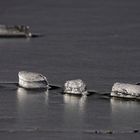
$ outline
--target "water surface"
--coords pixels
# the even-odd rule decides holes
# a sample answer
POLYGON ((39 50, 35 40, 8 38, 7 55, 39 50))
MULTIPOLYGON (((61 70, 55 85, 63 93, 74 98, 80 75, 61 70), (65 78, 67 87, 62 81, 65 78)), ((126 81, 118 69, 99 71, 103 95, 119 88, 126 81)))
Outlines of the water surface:
MULTIPOLYGON (((80 78, 86 82, 89 89, 93 89, 104 92, 105 91, 110 92, 112 86, 114 82, 122 82, 135 83, 139 82, 140 76, 139 68, 140 48, 140 42, 139 38, 140 32, 140 2, 137 0, 132 1, 130 0, 99 0, 70 0, 42 0, 38 1, 28 0, 3 0, 0 5, 1 24, 13 25, 20 24, 29 25, 34 33, 43 33, 44 37, 29 39, 0 39, 0 79, 1 83, 10 81, 17 82, 18 80, 17 73, 21 70, 26 70, 43 73, 47 77, 50 83, 62 86, 66 80, 80 78)), ((138 109, 140 105, 138 101, 130 101, 118 100, 96 96, 90 96, 86 98, 75 97, 61 94, 59 90, 55 90, 38 92, 27 91, 23 89, 7 85, 0 85, 0 138, 4 140, 11 139, 49 139, 125 139, 139 138, 139 133, 131 133, 135 129, 140 129, 140 124, 139 120, 140 114, 140 110, 138 109), (115 133, 112 134, 95 134, 94 130, 102 131, 111 130, 115 133)))

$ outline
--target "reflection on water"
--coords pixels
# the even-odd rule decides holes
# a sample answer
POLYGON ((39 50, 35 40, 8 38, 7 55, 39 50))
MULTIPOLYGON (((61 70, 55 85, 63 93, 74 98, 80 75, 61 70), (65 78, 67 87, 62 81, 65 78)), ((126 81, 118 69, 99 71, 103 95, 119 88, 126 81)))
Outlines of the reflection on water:
POLYGON ((37 122, 36 120, 41 117, 44 116, 44 112, 46 111, 46 107, 45 109, 46 104, 48 101, 48 91, 35 91, 27 90, 22 88, 18 88, 17 93, 17 102, 18 114, 19 122, 20 126, 25 126, 23 125, 27 126, 28 125, 28 121, 30 121, 30 123, 34 123, 33 124, 37 122))
POLYGON ((134 126, 139 126, 140 128, 140 124, 138 124, 140 116, 140 103, 138 101, 126 100, 113 98, 111 99, 112 115, 112 122, 114 126, 115 128, 115 126, 119 126, 121 128, 123 126, 129 126, 130 128, 134 126))
POLYGON ((73 109, 71 110, 76 109, 81 112, 84 112, 86 100, 87 98, 87 96, 77 97, 79 96, 73 96, 66 94, 64 96, 64 102, 67 109, 73 109))
POLYGON ((20 106, 23 105, 27 105, 28 103, 32 103, 36 101, 37 101, 38 98, 42 97, 41 95, 43 92, 44 95, 42 96, 46 98, 45 99, 46 103, 48 100, 48 90, 42 91, 37 91, 27 90, 23 88, 18 88, 17 92, 17 96, 18 102, 20 106))
POLYGON ((125 111, 129 112, 133 112, 133 111, 138 109, 139 111, 139 107, 140 103, 136 101, 127 100, 121 99, 111 98, 111 100, 112 112, 115 113, 115 112, 120 111, 125 112, 125 111))
POLYGON ((86 99, 88 97, 84 96, 80 97, 68 95, 69 94, 65 94, 64 97, 64 120, 63 124, 64 122, 65 127, 69 128, 74 127, 75 129, 77 128, 81 128, 84 124, 84 120, 85 114, 84 116, 85 111, 86 99))

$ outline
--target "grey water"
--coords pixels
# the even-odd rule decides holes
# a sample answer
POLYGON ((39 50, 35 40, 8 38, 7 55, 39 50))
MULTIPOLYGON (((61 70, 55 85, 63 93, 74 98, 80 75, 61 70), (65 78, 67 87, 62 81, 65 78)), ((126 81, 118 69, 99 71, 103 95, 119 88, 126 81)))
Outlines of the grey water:
MULTIPOLYGON (((17 75, 19 71, 24 70, 39 72, 46 76, 51 84, 63 86, 64 82, 67 80, 80 78, 86 82, 88 89, 95 90, 102 92, 110 92, 112 85, 116 82, 120 82, 135 83, 140 82, 140 65, 139 61, 140 57, 140 1, 136 0, 49 0, 1 0, 0 5, 0 24, 13 25, 29 25, 33 33, 40 33, 45 36, 39 38, 23 39, 0 39, 0 83, 7 82, 18 82, 17 75)), ((45 91, 28 91, 9 84, 0 84, 0 139, 5 140, 21 140, 25 139, 30 140, 45 140, 84 139, 139 139, 140 133, 132 133, 136 130, 140 130, 140 101, 118 100, 100 96, 77 97, 61 94, 61 89, 45 91), (112 131, 112 134, 106 134, 107 131, 112 131)))

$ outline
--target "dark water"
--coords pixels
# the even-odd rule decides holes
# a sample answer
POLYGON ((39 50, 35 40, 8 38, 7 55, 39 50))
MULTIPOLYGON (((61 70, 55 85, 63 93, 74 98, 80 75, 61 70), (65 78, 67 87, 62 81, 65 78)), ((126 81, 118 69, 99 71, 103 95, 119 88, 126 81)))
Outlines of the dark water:
MULTIPOLYGON (((0 39, 0 83, 10 81, 18 81, 17 74, 19 70, 26 70, 39 72, 47 76, 50 83, 63 86, 65 80, 80 78, 84 80, 87 84, 89 89, 94 89, 100 91, 105 91, 109 92, 114 82, 122 82, 135 83, 140 82, 140 66, 139 62, 140 56, 140 2, 136 0, 63 0, 16 0, 2 0, 0 4, 0 19, 1 24, 13 25, 18 24, 22 24, 29 25, 34 33, 41 33, 45 35, 44 37, 29 39, 0 39)), ((83 98, 59 94, 59 90, 55 90, 38 92, 29 91, 9 85, 0 85, 0 139, 5 140, 12 139, 43 140, 48 139, 52 140, 61 139, 122 139, 139 139, 140 133, 133 133, 133 129, 140 129, 140 102, 136 101, 126 101, 100 97, 96 96, 82 97, 83 98), (105 134, 107 130, 112 130, 114 134, 105 134), (99 131, 96 135, 95 131, 99 131)))

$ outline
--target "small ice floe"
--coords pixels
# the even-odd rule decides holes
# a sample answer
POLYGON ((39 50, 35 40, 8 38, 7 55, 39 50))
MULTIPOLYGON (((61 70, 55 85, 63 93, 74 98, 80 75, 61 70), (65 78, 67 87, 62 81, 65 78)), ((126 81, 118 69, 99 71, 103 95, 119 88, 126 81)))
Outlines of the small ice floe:
POLYGON ((38 37, 43 35, 32 33, 29 26, 21 25, 14 25, 10 26, 6 25, 0 25, 0 38, 25 38, 38 37))
POLYGON ((88 93, 86 89, 86 85, 81 79, 78 79, 74 80, 70 80, 65 82, 64 87, 64 93, 67 93, 77 95, 88 95, 88 93))
POLYGON ((129 98, 136 99, 140 99, 140 85, 129 84, 125 83, 115 83, 112 88, 111 95, 111 96, 116 97, 129 98))
POLYGON ((29 72, 25 71, 21 71, 18 73, 19 81, 19 86, 20 86, 27 89, 38 89, 47 88, 47 89, 49 88, 49 84, 46 77, 39 73, 29 72))
POLYGON ((30 30, 29 26, 19 25, 10 26, 4 25, 0 25, 0 37, 2 37, 6 38, 7 36, 7 38, 14 37, 18 38, 19 37, 32 37, 32 34, 30 30))

